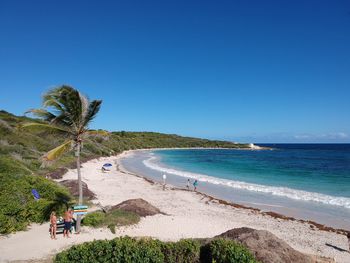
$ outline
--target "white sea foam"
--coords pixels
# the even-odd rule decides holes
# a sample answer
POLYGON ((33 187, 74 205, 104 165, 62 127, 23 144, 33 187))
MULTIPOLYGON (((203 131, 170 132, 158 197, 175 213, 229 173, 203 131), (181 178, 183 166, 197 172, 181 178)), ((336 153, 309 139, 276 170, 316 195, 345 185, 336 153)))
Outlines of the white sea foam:
POLYGON ((307 201, 311 201, 331 205, 339 206, 350 209, 350 198, 342 197, 337 197, 324 194, 293 189, 285 187, 279 187, 262 185, 231 180, 218 178, 202 174, 187 172, 165 167, 160 165, 156 162, 157 158, 154 156, 150 157, 150 158, 143 160, 143 164, 151 169, 183 177, 189 178, 196 179, 201 182, 205 182, 217 185, 222 185, 238 189, 246 190, 269 194, 277 196, 285 197, 296 200, 307 201))

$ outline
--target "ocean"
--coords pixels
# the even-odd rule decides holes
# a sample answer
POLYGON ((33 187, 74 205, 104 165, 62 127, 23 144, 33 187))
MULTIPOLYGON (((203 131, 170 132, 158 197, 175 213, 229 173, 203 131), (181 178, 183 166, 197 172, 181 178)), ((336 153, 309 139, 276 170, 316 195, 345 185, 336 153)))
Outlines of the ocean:
POLYGON ((142 151, 122 160, 122 164, 126 169, 161 182, 164 172, 167 176, 167 183, 180 187, 185 187, 187 179, 199 181, 198 190, 219 198, 268 211, 273 211, 297 218, 314 221, 335 227, 350 229, 350 144, 257 144, 261 146, 271 147, 273 150, 240 150, 218 149, 193 149, 142 151))

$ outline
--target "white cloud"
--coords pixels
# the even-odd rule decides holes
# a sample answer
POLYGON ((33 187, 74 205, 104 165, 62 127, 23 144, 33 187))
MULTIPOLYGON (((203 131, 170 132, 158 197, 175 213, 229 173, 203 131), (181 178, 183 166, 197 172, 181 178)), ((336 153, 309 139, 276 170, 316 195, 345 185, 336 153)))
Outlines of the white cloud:
POLYGON ((307 139, 312 138, 312 135, 308 134, 298 134, 293 136, 295 137, 293 138, 298 139, 307 139))
POLYGON ((339 138, 349 138, 349 135, 343 132, 339 132, 335 135, 339 138))
POLYGON ((315 140, 319 139, 324 140, 330 139, 328 140, 346 139, 350 137, 347 133, 343 132, 330 132, 332 133, 318 134, 298 134, 294 135, 294 138, 298 140, 303 140, 308 139, 315 140))
POLYGON ((236 137, 231 140, 235 141, 244 142, 268 143, 341 143, 350 142, 350 133, 345 132, 341 131, 341 132, 318 133, 320 134, 313 133, 299 133, 295 134, 291 133, 274 133, 262 135, 253 134, 245 136, 236 137))

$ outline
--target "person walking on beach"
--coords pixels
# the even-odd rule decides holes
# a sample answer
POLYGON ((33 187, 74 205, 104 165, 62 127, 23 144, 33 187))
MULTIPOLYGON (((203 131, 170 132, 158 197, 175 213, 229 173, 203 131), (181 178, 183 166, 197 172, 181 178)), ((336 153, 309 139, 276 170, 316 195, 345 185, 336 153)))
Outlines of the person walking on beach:
POLYGON ((190 189, 190 179, 188 179, 187 182, 186 186, 189 191, 190 189))
POLYGON ((195 192, 197 190, 198 182, 196 179, 193 184, 194 190, 195 192))
POLYGON ((73 217, 73 211, 70 209, 69 209, 65 212, 64 217, 64 226, 63 237, 65 237, 69 238, 69 234, 71 227, 71 225, 73 217))
POLYGON ((163 190, 165 190, 166 184, 166 174, 163 174, 163 190))
POLYGON ((56 241, 57 237, 56 239, 57 223, 57 219, 55 211, 52 211, 50 217, 50 229, 51 239, 55 239, 56 241))

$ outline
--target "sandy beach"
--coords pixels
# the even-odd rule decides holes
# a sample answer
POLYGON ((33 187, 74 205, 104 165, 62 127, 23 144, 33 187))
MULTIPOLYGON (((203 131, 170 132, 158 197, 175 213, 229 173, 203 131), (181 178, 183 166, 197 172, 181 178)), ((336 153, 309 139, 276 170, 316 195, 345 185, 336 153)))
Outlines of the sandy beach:
MULTIPOLYGON (((82 179, 96 195, 97 199, 92 202, 104 206, 115 205, 128 199, 137 198, 142 198, 157 207, 168 215, 159 215, 142 218, 138 224, 133 226, 118 228, 115 235, 107 229, 95 229, 84 227, 80 235, 74 235, 69 239, 64 239, 60 234, 57 240, 51 240, 48 233, 48 223, 40 225, 33 224, 28 231, 20 232, 6 236, 0 237, 0 262, 27 260, 48 259, 57 252, 72 245, 96 239, 109 239, 119 236, 127 235, 132 236, 147 236, 157 238, 166 241, 174 241, 183 238, 202 238, 215 236, 233 228, 246 227, 270 231, 300 252, 332 258, 337 262, 350 262, 350 252, 333 248, 348 249, 348 242, 345 235, 313 228, 309 223, 275 218, 254 210, 239 208, 224 204, 199 193, 173 188, 169 185, 164 192, 160 184, 154 183, 127 172, 119 163, 118 160, 131 152, 125 152, 117 157, 99 158, 82 164, 82 179), (107 173, 101 173, 101 166, 107 162, 114 164, 113 169, 107 173)), ((73 179, 78 177, 75 169, 67 171, 62 180, 73 179)))

